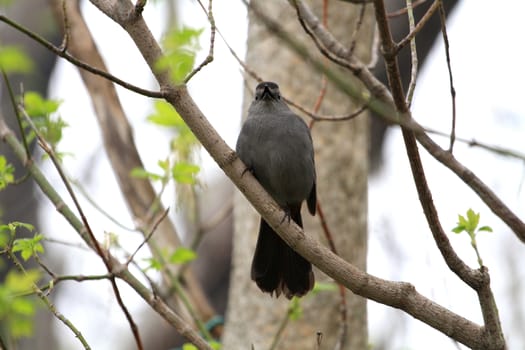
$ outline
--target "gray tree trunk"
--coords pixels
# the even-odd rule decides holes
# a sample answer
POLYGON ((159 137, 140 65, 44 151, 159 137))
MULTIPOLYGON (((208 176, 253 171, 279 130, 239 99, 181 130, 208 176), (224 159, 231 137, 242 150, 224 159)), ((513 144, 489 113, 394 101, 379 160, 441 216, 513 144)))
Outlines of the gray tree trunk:
MULTIPOLYGON (((368 120, 365 114, 354 120, 345 122, 317 122, 312 130, 316 156, 317 182, 318 199, 340 255, 362 269, 366 269, 367 235, 367 171, 368 120)), ((255 349, 268 349, 287 313, 288 301, 284 298, 276 299, 262 293, 250 279, 250 266, 258 231, 259 216, 237 191, 235 202, 235 221, 234 246, 227 322, 223 340, 225 349, 249 349, 252 343, 255 349)), ((264 79, 278 82, 283 95, 307 108, 312 110, 322 85, 322 76, 311 69, 303 60, 288 49, 266 29, 254 14, 250 13, 246 63, 264 79)), ((300 300, 303 314, 299 320, 288 322, 277 349, 316 349, 316 332, 323 332, 321 349, 332 349, 341 338, 341 300, 339 292, 329 292, 311 293, 300 300)), ((367 324, 366 301, 346 291, 348 330, 340 347, 347 349, 367 349, 367 324)), ((338 1, 331 1, 329 8, 328 27, 344 45, 349 45, 360 7, 338 1)), ((285 1, 253 1, 272 18, 278 21, 299 41, 309 46, 311 50, 318 51, 298 22, 294 9, 285 1)), ((334 115, 346 114, 355 109, 352 101, 328 84, 327 93, 321 108, 321 114, 334 115)), ((365 61, 369 59, 374 27, 371 9, 367 10, 356 45, 356 54, 365 61)), ((312 218, 304 210, 305 233, 325 240, 318 216, 312 218)), ((248 78, 250 87, 245 91, 244 112, 252 99, 255 82, 248 78)), ((327 281, 326 277, 316 270, 316 281, 327 281)), ((321 17, 321 8, 315 8, 317 15, 321 17)), ((345 70, 341 74, 350 75, 345 70)))

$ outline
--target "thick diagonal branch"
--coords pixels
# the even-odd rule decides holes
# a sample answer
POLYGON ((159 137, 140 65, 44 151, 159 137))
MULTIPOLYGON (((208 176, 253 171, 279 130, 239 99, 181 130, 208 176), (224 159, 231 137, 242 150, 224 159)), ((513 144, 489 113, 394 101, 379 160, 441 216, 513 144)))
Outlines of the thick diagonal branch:
POLYGON ((409 284, 383 280, 363 272, 334 254, 315 240, 307 235, 295 224, 283 224, 281 220, 283 213, 255 179, 249 173, 242 175, 246 167, 216 132, 190 96, 185 86, 175 86, 171 84, 166 73, 155 72, 154 64, 161 56, 161 51, 143 19, 134 12, 132 4, 128 1, 111 2, 100 0, 91 0, 95 5, 125 29, 134 41, 155 75, 168 102, 172 104, 211 156, 273 228, 285 239, 287 243, 328 275, 344 285, 355 293, 387 305, 401 309, 471 348, 482 348, 482 328, 474 323, 433 302, 416 292, 415 288, 409 284))

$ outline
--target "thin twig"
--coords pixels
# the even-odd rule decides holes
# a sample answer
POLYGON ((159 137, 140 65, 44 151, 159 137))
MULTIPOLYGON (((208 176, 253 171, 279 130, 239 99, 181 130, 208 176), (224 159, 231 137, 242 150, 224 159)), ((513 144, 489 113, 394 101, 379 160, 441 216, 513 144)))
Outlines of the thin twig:
POLYGON ((405 46, 417 35, 439 7, 440 0, 435 0, 423 16, 418 22, 416 26, 411 30, 407 36, 403 38, 400 42, 396 44, 395 49, 396 54, 405 46))
MULTIPOLYGON (((415 37, 410 38, 411 67, 411 76, 406 98, 406 103, 409 109, 410 108, 412 101, 413 96, 415 89, 417 79, 418 67, 418 61, 416 43, 415 37)), ((413 9, 412 0, 406 0, 407 8, 407 12, 409 24, 410 31, 414 32, 415 23, 413 9)))
MULTIPOLYGON (((71 330, 71 331, 80 342, 84 348, 84 349, 89 350, 91 348, 82 334, 75 326, 72 322, 59 312, 55 306, 41 289, 39 289, 37 285, 33 283, 32 288, 39 298, 43 301, 46 306, 53 314, 56 318, 62 322, 65 326, 71 330)), ((7 252, 10 258, 18 269, 24 274, 27 273, 25 269, 21 263, 11 249, 8 249, 7 252)))
MULTIPOLYGON (((408 12, 408 7, 406 7, 389 13, 387 15, 388 18, 392 18, 400 16, 408 12)), ((418 6, 426 2, 426 0, 417 0, 412 4, 412 8, 414 9, 418 6)))
MULTIPOLYGON (((340 333, 337 342, 337 348, 345 348, 348 328, 347 315, 347 305, 345 289, 342 284, 338 284, 340 293, 340 333)), ((334 254, 338 255, 332 234, 323 212, 321 201, 317 200, 316 207, 324 234, 329 244, 330 249, 334 254)), ((325 74, 323 74, 321 88, 317 99, 313 107, 314 113, 318 113, 319 110, 327 92, 328 80, 325 74)), ((351 45, 349 52, 349 56, 352 56, 356 41, 357 36, 362 24, 364 16, 365 5, 363 2, 357 23, 352 34, 351 45)), ((323 26, 328 29, 328 0, 323 0, 323 26)), ((314 126, 316 119, 312 119, 310 123, 310 129, 314 126)))
POLYGON ((68 18, 66 14, 66 0, 62 0, 62 6, 61 6, 63 21, 63 30, 64 34, 62 42, 59 48, 62 52, 66 52, 67 50, 68 45, 69 41, 69 30, 70 30, 68 18))
POLYGON ((22 119, 19 111, 16 107, 16 101, 13 90, 11 86, 10 82, 4 69, 2 68, 1 70, 3 78, 7 88, 11 102, 16 118, 19 129, 20 134, 23 142, 24 148, 26 152, 27 160, 30 160, 32 157, 31 153, 26 136, 22 123, 22 119))
MULTIPOLYGON (((308 110, 299 104, 283 96, 283 100, 288 104, 294 107, 302 112, 312 119, 316 121, 345 121, 350 120, 356 117, 366 110, 369 107, 365 104, 349 114, 337 116, 326 116, 320 115, 315 112, 308 110)), ((233 49, 226 40, 218 28, 217 32, 232 55, 246 73, 252 77, 258 82, 262 82, 263 78, 261 77, 242 60, 233 49)), ((249 91, 253 91, 253 89, 249 89, 249 91)))
MULTIPOLYGON (((465 138, 456 136, 455 139, 457 142, 461 142, 466 144, 472 147, 477 147, 496 154, 503 156, 517 159, 525 161, 525 154, 518 151, 498 146, 492 145, 472 139, 465 138)), ((425 128, 426 132, 440 136, 450 138, 450 134, 445 132, 434 129, 429 128, 425 128)))
POLYGON ((444 44, 446 56, 446 59, 449 77, 450 90, 452 106, 452 123, 450 137, 449 152, 452 153, 455 140, 456 136, 456 92, 454 87, 450 56, 449 43, 448 37, 446 29, 446 16, 444 6, 442 0, 436 0, 439 4, 439 11, 441 24, 441 28, 444 44))
POLYGON ((366 3, 361 3, 360 8, 359 15, 355 25, 354 30, 351 36, 351 43, 348 52, 349 58, 353 55, 356 45, 357 40, 357 36, 362 25, 364 18, 366 7, 366 3))
MULTIPOLYGON (((23 108, 20 108, 20 110, 35 133, 41 147, 48 155, 52 161, 57 171, 81 218, 83 224, 90 238, 92 246, 100 257, 107 268, 108 272, 113 273, 113 267, 110 259, 108 258, 107 253, 101 246, 94 234, 92 230, 81 206, 61 166, 59 161, 51 147, 47 143, 23 108)), ((114 276, 109 279, 110 280, 115 297, 129 324, 139 350, 143 349, 142 341, 137 327, 129 311, 123 301, 114 276)))
POLYGON ((44 237, 43 241, 44 240, 46 242, 63 245, 69 247, 71 247, 87 251, 91 251, 91 249, 81 243, 68 242, 52 238, 48 237, 44 237))
MULTIPOLYGON (((490 287, 490 278, 486 268, 475 270, 468 267, 457 255, 444 232, 427 182, 417 146, 416 136, 412 131, 402 128, 403 136, 414 180, 422 208, 437 246, 450 270, 477 292, 483 318, 488 331, 483 334, 484 344, 491 344, 486 348, 495 349, 505 349, 506 347, 496 306, 490 287)), ((392 53, 396 49, 392 38, 383 0, 374 0, 376 18, 382 39, 382 44, 389 82, 396 108, 406 118, 410 118, 408 107, 405 101, 399 69, 396 58, 392 53)))
POLYGON ((126 262, 123 264, 128 265, 133 260, 135 256, 138 252, 149 240, 152 236, 156 230, 161 221, 166 217, 169 211, 169 206, 154 222, 150 231, 136 249, 128 258, 126 262))
MULTIPOLYGON (((369 91, 349 81, 338 72, 326 66, 311 54, 307 48, 283 30, 279 24, 264 14, 255 5, 251 4, 250 8, 282 41, 286 43, 288 48, 305 59, 317 71, 321 72, 327 76, 334 86, 349 96, 366 105, 371 110, 389 122, 398 124, 414 132, 418 142, 437 160, 457 175, 466 185, 470 187, 489 208, 512 229, 515 234, 521 241, 525 242, 525 223, 475 174, 456 159, 451 153, 444 150, 427 135, 421 125, 416 122, 409 113, 402 113, 394 108, 394 100, 390 91, 372 75, 366 66, 356 60, 347 60, 348 67, 369 91)), ((316 30, 316 35, 321 41, 321 46, 336 47, 330 53, 344 52, 339 43, 326 31, 319 24, 316 18, 302 1, 294 0, 301 10, 301 15, 307 24, 316 30)), ((384 52, 384 56, 392 59, 396 57, 394 43, 389 50, 384 52)), ((404 100, 403 86, 399 86, 400 90, 404 100)))
MULTIPOLYGON (((338 338, 338 346, 340 350, 345 348, 344 344, 346 341, 348 330, 347 313, 347 309, 346 290, 342 284, 338 283, 339 294, 341 299, 340 308, 341 324, 340 330, 340 334, 338 338)), ((328 243, 330 249, 334 254, 339 255, 337 251, 331 231, 327 223, 322 207, 318 201, 316 208, 319 216, 319 217, 322 228, 328 243)))
MULTIPOLYGON (((87 234, 82 222, 75 215, 45 177, 38 167, 33 163, 28 161, 23 147, 15 136, 13 132, 7 125, 0 112, 0 138, 10 146, 14 153, 31 174, 35 181, 43 192, 55 206, 57 210, 69 223, 85 242, 90 246, 91 240, 87 234)), ((158 298, 156 294, 152 292, 133 275, 129 271, 125 266, 115 270, 113 274, 124 281, 138 293, 144 301, 150 305, 153 309, 179 332, 184 337, 200 348, 208 350, 212 350, 205 340, 191 327, 187 325, 187 322, 175 313, 163 300, 158 298)), ((107 251, 108 260, 112 260, 116 266, 119 262, 107 251)))
POLYGON ((199 5, 200 5, 204 12, 207 16, 210 24, 210 40, 209 51, 207 57, 195 68, 192 71, 184 80, 184 83, 188 83, 190 79, 207 65, 213 61, 214 57, 214 49, 216 30, 216 26, 215 21, 212 10, 212 0, 209 0, 208 7, 207 11, 206 9, 200 0, 198 0, 199 5))
POLYGON ((288 309, 277 329, 277 331, 273 338, 272 342, 269 348, 269 350, 273 350, 277 349, 277 347, 284 331, 286 328, 290 320, 291 316, 291 310, 292 312, 290 305, 292 305, 293 301, 289 303, 288 309))
POLYGON ((157 91, 153 91, 141 88, 118 78, 107 72, 96 68, 74 57, 67 52, 62 50, 62 48, 56 46, 39 35, 3 15, 0 15, 0 20, 37 42, 56 55, 65 59, 74 65, 87 71, 100 76, 121 86, 126 89, 148 97, 157 98, 164 98, 164 93, 157 91))
POLYGON ((81 183, 77 180, 69 177, 69 181, 76 187, 87 201, 100 213, 116 225, 125 230, 131 232, 137 232, 136 228, 129 227, 120 222, 108 212, 99 205, 91 196, 81 183))

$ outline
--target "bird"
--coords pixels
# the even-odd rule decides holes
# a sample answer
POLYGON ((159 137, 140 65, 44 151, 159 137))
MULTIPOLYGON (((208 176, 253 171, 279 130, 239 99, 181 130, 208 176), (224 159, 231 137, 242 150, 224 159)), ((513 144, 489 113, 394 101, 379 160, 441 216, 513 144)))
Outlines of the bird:
MULTIPOLYGON (((262 186, 285 212, 285 219, 292 220, 302 228, 303 226, 301 212, 302 203, 306 201, 309 212, 315 216, 317 199, 316 188, 316 177, 313 142, 309 128, 303 119, 296 115, 282 99, 278 85, 274 82, 261 82, 256 86, 254 99, 250 104, 246 120, 243 124, 236 145, 236 153, 246 166, 246 171, 250 171, 262 186)), ((265 220, 261 217, 257 241, 251 267, 251 278, 262 291, 278 297, 282 294, 287 298, 304 296, 313 288, 315 280, 311 263, 288 246, 265 220)))

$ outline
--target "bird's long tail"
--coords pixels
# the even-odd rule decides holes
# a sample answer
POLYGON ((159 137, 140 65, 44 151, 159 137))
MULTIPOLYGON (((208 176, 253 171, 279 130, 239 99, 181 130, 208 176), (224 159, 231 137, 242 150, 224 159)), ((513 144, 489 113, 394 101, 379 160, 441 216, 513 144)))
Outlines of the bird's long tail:
MULTIPOLYGON (((251 269, 251 277, 263 292, 267 292, 271 294, 275 293, 277 297, 282 293, 290 300, 294 295, 299 297, 304 295, 313 288, 314 282, 314 277, 311 264, 287 245, 269 225, 263 218, 261 218, 259 234, 251 269)), ((292 220, 302 228, 302 220, 299 208, 290 212, 292 220)))

